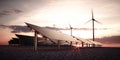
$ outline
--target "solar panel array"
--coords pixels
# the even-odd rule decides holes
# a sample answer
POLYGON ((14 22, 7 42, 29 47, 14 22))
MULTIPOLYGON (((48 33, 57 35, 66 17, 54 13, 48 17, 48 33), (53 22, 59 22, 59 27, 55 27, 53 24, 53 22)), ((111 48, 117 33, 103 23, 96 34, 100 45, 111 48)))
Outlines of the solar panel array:
POLYGON ((45 27, 41 27, 34 25, 26 23, 29 27, 33 29, 39 33, 47 37, 48 38, 55 40, 63 40, 68 41, 79 42, 81 42, 77 40, 71 36, 63 33, 62 32, 51 29, 45 27))
POLYGON ((59 40, 66 41, 79 42, 79 43, 83 42, 88 44, 92 44, 101 45, 101 43, 95 41, 82 39, 78 37, 76 38, 77 37, 73 37, 69 35, 63 33, 59 31, 53 30, 55 29, 51 29, 44 27, 40 27, 32 24, 26 23, 28 26, 29 27, 34 30, 38 32, 40 34, 47 37, 48 38, 52 40, 59 40))

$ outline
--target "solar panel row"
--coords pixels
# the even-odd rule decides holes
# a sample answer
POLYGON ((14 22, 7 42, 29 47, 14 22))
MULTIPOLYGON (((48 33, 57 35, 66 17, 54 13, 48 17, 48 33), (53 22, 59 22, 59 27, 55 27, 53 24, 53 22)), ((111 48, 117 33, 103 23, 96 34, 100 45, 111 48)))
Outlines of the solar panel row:
POLYGON ((101 45, 102 44, 96 41, 88 40, 82 39, 78 37, 73 37, 69 35, 62 33, 62 32, 51 29, 45 27, 41 27, 31 24, 27 23, 26 22, 27 26, 36 31, 40 34, 52 40, 58 40, 67 41, 71 42, 69 41, 81 43, 82 42, 89 44, 101 45))

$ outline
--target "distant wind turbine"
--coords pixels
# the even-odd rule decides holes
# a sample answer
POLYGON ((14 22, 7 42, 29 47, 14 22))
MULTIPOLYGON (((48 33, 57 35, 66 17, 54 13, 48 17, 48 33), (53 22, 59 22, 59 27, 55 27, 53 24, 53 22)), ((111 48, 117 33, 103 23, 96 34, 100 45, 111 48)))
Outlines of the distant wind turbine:
POLYGON ((73 27, 70 25, 72 24, 69 24, 70 30, 71 31, 70 34, 72 37, 72 33, 73 27))
POLYGON ((93 10, 91 10, 92 15, 92 19, 86 22, 87 23, 91 21, 92 21, 92 25, 93 33, 93 41, 95 41, 95 32, 94 23, 96 23, 94 22, 101 23, 95 19, 94 18, 93 10))

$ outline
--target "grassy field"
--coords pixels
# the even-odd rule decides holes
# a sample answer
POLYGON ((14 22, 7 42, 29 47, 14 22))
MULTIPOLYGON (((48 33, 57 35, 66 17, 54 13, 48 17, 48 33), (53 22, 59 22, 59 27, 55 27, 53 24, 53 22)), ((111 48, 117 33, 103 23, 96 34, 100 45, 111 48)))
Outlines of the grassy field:
POLYGON ((91 48, 75 48, 71 49, 65 48, 60 49, 50 48, 47 47, 47 48, 40 47, 39 46, 38 51, 34 52, 32 47, 21 47, 5 46, 0 46, 0 60, 120 60, 120 48, 111 48, 107 47, 91 48))

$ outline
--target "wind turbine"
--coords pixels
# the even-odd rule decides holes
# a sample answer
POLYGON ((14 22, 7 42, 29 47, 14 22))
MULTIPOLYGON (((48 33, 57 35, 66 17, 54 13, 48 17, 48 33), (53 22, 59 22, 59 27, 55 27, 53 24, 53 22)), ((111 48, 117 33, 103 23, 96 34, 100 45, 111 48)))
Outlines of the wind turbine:
POLYGON ((70 34, 72 37, 72 33, 73 27, 70 25, 72 24, 69 24, 70 30, 70 34))
POLYGON ((95 41, 95 25, 94 27, 95 23, 94 25, 95 22, 100 23, 100 22, 95 19, 94 18, 93 10, 91 10, 92 15, 92 19, 86 22, 87 23, 91 21, 92 21, 92 26, 93 32, 92 30, 93 34, 93 41, 95 41))
MULTIPOLYGON (((76 29, 72 27, 70 23, 69 25, 70 29, 70 35, 74 38, 75 38, 72 34, 73 29, 76 29)), ((70 46, 72 46, 72 40, 70 43, 70 46)), ((78 42, 76 42, 76 45, 78 45, 78 42)))

